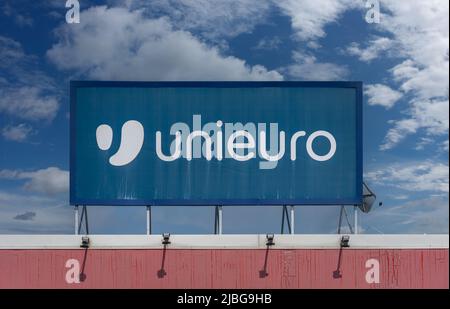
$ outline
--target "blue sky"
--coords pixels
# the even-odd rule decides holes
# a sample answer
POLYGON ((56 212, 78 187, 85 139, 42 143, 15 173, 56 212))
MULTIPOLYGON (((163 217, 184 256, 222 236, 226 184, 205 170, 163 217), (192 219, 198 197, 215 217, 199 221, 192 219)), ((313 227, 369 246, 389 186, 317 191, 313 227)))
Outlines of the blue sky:
MULTIPOLYGON (((359 214, 360 230, 365 233, 448 233, 448 169, 449 9, 447 1, 379 1, 381 12, 380 23, 366 23, 366 0, 284 0, 249 0, 91 1, 81 0, 80 24, 66 24, 65 1, 18 1, 0 0, 0 233, 73 233, 73 208, 68 205, 69 169, 69 140, 68 85, 70 79, 103 80, 361 80, 364 84, 364 178, 384 204, 368 214, 359 214)), ((213 229, 213 207, 153 207, 153 233, 211 233, 213 229)), ((276 207, 225 207, 224 212, 224 233, 263 233, 280 231, 281 209, 276 207)), ((145 233, 145 209, 141 207, 89 207, 90 233, 145 233)), ((296 207, 296 233, 333 233, 336 229, 339 209, 335 207, 296 207)))

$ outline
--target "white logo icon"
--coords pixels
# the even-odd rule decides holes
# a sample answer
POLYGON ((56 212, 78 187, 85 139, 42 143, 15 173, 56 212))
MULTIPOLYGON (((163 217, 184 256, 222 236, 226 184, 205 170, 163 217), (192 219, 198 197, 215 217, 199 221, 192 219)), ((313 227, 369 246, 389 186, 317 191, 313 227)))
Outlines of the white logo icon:
MULTIPOLYGON (((118 150, 109 160, 110 164, 114 166, 123 166, 128 164, 136 158, 142 148, 144 140, 144 128, 140 122, 133 120, 129 120, 123 124, 121 132, 121 142, 118 150)), ((102 150, 107 150, 111 147, 113 136, 112 128, 108 124, 103 124, 98 126, 96 132, 96 138, 98 147, 102 150)))

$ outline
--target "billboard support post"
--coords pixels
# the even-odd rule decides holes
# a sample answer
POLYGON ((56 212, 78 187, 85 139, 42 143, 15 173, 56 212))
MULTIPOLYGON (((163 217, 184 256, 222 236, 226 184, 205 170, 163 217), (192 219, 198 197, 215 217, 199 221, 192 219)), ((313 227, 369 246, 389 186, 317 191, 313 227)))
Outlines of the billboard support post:
POLYGON ((342 218, 343 214, 344 206, 342 205, 341 204, 340 211, 338 225, 337 234, 341 234, 341 232, 342 218))
POLYGON ((295 212, 294 205, 291 205, 290 214, 290 220, 291 226, 290 230, 291 234, 292 234, 296 233, 294 231, 294 214, 295 212))
POLYGON ((218 206, 218 234, 221 235, 222 233, 222 206, 218 206))
POLYGON ((146 234, 149 235, 151 234, 151 206, 147 206, 146 209, 146 234))
POLYGON ((215 217, 214 230, 214 234, 218 234, 221 235, 222 233, 222 206, 216 205, 215 208, 215 217))
POLYGON ((78 205, 75 205, 74 210, 74 231, 75 235, 78 235, 78 220, 79 216, 78 205))

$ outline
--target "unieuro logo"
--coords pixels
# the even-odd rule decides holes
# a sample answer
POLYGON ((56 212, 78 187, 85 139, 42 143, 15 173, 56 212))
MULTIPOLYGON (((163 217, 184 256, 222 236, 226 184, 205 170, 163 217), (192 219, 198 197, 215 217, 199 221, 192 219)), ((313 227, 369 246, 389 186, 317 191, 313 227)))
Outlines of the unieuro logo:
MULTIPOLYGON (((114 166, 123 166, 128 164, 136 158, 142 147, 144 140, 144 129, 141 123, 134 120, 126 121, 122 127, 120 146, 118 150, 109 160, 110 164, 114 166)), ((109 125, 103 124, 98 126, 96 132, 96 138, 98 147, 102 150, 107 150, 111 147, 113 136, 112 128, 109 125)))
MULTIPOLYGON (((249 122, 245 124, 239 123, 225 123, 221 120, 207 123, 202 126, 201 115, 193 115, 192 131, 189 125, 183 122, 174 123, 171 127, 169 134, 175 137, 170 144, 168 155, 163 153, 163 134, 160 130, 155 132, 156 154, 159 159, 166 162, 171 162, 183 158, 189 161, 203 158, 209 161, 214 160, 221 161, 225 159, 231 159, 242 162, 248 161, 258 157, 262 160, 258 163, 260 169, 275 169, 279 161, 284 157, 286 148, 286 133, 279 129, 278 123, 257 123, 249 122), (266 142, 269 136, 269 143, 266 142)), ((317 130, 308 135, 307 131, 297 131, 289 137, 290 160, 295 161, 297 157, 297 143, 302 138, 306 138, 306 152, 311 159, 322 162, 332 159, 336 152, 337 146, 336 140, 330 132, 323 130, 317 130), (313 148, 314 141, 321 137, 327 139, 329 144, 329 151, 325 154, 317 154, 313 148)), ((123 166, 132 162, 138 155, 143 145, 144 139, 144 129, 141 123, 135 120, 128 120, 122 127, 121 142, 118 150, 109 160, 110 165, 123 166)), ((113 136, 112 128, 105 123, 97 127, 96 136, 98 147, 102 150, 107 150, 111 147, 113 136)))

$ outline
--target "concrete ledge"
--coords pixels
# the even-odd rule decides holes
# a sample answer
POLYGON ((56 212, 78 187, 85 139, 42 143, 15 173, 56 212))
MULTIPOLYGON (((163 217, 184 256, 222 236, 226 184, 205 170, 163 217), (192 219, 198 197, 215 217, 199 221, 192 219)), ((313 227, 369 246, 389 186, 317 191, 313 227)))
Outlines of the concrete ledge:
MULTIPOLYGON (((412 234, 384 235, 366 235, 362 234, 354 235, 350 234, 350 248, 355 249, 421 249, 425 248, 448 249, 449 245, 449 234, 421 235, 412 234)), ((252 235, 171 235, 169 249, 266 249, 266 234, 252 235)), ((5 249, 79 249, 81 242, 82 235, 0 235, 0 250, 5 249)), ((89 235, 91 249, 159 249, 163 248, 161 235, 89 235)), ((340 240, 342 235, 309 235, 305 234, 291 235, 281 235, 275 234, 274 240, 275 244, 271 249, 334 249, 339 248, 340 240)))

